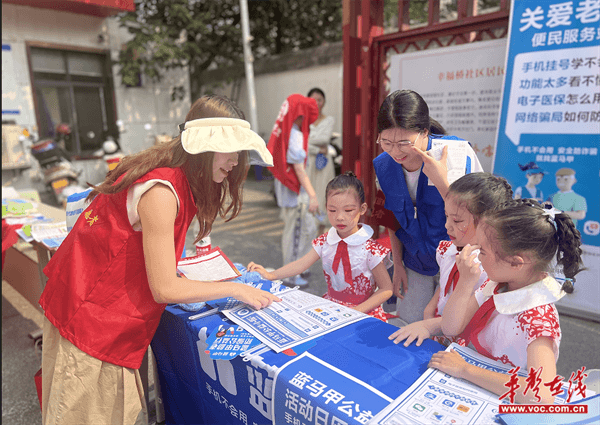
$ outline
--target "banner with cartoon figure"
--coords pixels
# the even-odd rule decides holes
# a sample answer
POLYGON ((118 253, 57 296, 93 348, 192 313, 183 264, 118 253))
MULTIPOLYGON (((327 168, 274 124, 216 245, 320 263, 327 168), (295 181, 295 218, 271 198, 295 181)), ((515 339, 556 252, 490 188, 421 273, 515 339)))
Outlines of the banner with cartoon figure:
POLYGON ((505 78, 502 93, 502 102, 493 167, 493 172, 506 178, 512 185, 516 198, 531 198, 550 203, 570 216, 581 233, 584 245, 584 264, 590 269, 577 275, 576 294, 563 299, 559 305, 572 305, 577 310, 583 309, 598 318, 600 314, 597 301, 600 297, 600 290, 597 285, 600 259, 600 165, 598 150, 600 145, 600 2, 589 0, 512 0, 505 78))

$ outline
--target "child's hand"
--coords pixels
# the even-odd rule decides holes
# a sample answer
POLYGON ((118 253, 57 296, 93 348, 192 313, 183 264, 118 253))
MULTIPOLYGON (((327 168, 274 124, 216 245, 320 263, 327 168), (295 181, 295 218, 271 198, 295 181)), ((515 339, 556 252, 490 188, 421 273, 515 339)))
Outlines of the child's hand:
POLYGON ((248 272, 253 272, 253 271, 257 272, 264 278, 270 280, 275 280, 275 277, 273 273, 266 271, 266 269, 261 265, 257 264, 253 262, 250 262, 247 267, 248 272))
POLYGON ((418 321, 410 324, 399 329, 388 337, 389 341, 393 339, 394 344, 397 344, 406 338, 406 342, 404 344, 405 347, 409 346, 417 338, 416 346, 420 346, 424 340, 430 337, 430 333, 428 329, 424 326, 422 321, 418 321))
POLYGON ((481 275, 480 263, 477 258, 478 254, 473 252, 474 251, 480 248, 480 246, 467 244, 456 257, 456 263, 460 275, 460 279, 469 282, 476 283, 481 275))
POLYGON ((408 290, 408 280, 406 270, 402 265, 397 265, 399 266, 394 266, 393 279, 392 278, 393 294, 396 295, 399 299, 403 299, 405 297, 401 294, 404 292, 405 294, 408 290))
POLYGON ((282 300, 275 295, 270 293, 270 292, 255 288, 251 286, 240 284, 234 296, 234 298, 247 304, 257 310, 267 307, 273 302, 278 302, 282 300))
POLYGON ((457 378, 462 378, 469 364, 453 349, 449 352, 445 351, 441 351, 434 354, 429 362, 428 367, 434 368, 457 378))

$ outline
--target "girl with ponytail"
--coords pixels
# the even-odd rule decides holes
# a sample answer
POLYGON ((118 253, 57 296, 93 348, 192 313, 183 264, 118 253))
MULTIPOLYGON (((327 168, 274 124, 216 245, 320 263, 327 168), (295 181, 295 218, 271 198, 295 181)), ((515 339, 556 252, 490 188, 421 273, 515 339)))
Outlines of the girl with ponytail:
MULTIPOLYGON (((529 198, 510 201, 484 214, 476 232, 477 245, 466 246, 456 259, 460 277, 456 288, 445 306, 442 317, 442 329, 445 335, 459 335, 469 343, 481 354, 508 364, 524 372, 539 371, 542 382, 551 382, 555 377, 561 334, 558 314, 554 303, 573 290, 575 275, 583 269, 581 254, 581 237, 569 216, 558 210, 544 208, 536 201, 529 198), (481 273, 474 249, 480 249, 478 257, 489 278, 474 294, 473 287, 477 282, 481 273), (565 278, 563 283, 551 276, 554 261, 565 278)), ((467 363, 455 351, 434 353, 429 365, 451 375, 468 380, 499 395, 506 392, 507 375, 483 369, 467 363)), ((541 385, 539 395, 518 391, 515 402, 520 403, 542 402, 546 404, 554 402, 549 387, 541 385)), ((519 377, 521 388, 528 388, 524 378, 519 377)))

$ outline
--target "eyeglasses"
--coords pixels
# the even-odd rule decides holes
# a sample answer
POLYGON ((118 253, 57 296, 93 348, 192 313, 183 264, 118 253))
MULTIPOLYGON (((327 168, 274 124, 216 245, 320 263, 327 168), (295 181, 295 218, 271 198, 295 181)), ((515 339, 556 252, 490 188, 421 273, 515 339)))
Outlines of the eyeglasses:
POLYGON ((396 146, 400 148, 411 146, 415 146, 414 145, 422 133, 420 131, 414 141, 407 140, 403 140, 396 142, 391 142, 386 140, 382 140, 380 134, 377 143, 381 146, 384 151, 388 152, 392 151, 395 146, 396 146))

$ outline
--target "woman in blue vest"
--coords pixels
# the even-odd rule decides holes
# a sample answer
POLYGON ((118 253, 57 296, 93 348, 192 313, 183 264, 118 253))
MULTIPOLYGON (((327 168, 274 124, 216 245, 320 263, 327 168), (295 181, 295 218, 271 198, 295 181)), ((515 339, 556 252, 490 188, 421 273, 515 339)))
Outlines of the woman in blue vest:
MULTIPOLYGON (((394 265, 393 285, 395 295, 399 298, 396 309, 398 316, 407 323, 423 320, 425 308, 432 298, 439 278, 439 269, 436 259, 436 249, 440 241, 449 239, 445 226, 444 198, 449 188, 446 165, 447 147, 443 150, 441 160, 436 160, 427 152, 431 149, 432 139, 463 140, 453 136, 446 136, 443 127, 429 116, 429 109, 423 98, 416 92, 409 90, 399 90, 387 96, 380 108, 377 119, 378 131, 378 142, 384 152, 373 161, 379 185, 385 196, 385 208, 393 213, 401 228, 390 230, 390 236, 394 265)), ((467 149, 466 173, 483 171, 478 159, 469 145, 467 149)))

